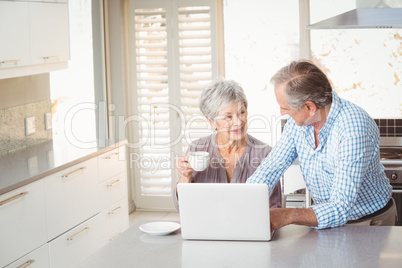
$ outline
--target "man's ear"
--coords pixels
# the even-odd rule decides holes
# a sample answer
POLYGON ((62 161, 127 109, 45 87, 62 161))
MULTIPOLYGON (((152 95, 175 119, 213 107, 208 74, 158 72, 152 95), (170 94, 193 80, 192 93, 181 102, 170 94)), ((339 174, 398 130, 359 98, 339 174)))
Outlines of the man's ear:
POLYGON ((305 105, 307 109, 311 115, 315 114, 315 113, 317 110, 317 106, 311 101, 306 101, 305 105))

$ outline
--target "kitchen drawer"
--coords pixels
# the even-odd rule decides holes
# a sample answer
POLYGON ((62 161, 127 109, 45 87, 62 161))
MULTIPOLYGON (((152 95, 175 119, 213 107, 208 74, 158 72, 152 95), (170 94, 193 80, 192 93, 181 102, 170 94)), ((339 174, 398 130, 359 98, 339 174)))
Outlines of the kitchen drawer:
POLYGON ((45 178, 45 188, 46 214, 48 233, 48 240, 52 239, 96 214, 101 210, 99 202, 100 187, 98 181, 97 158, 93 158, 45 178))
POLYGON ((7 265, 42 245, 47 241, 46 231, 45 202, 44 196, 43 181, 40 180, 27 185, 7 193, 0 196, 0 267, 7 265))
POLYGON ((70 268, 75 266, 87 258, 96 251, 105 245, 99 234, 101 226, 99 223, 100 218, 98 214, 76 227, 58 237, 49 243, 50 257, 50 261, 51 267, 58 268, 70 268))
POLYGON ((99 170, 99 178, 100 182, 101 182, 114 176, 122 172, 126 171, 126 163, 125 150, 125 146, 121 146, 121 147, 115 149, 111 151, 98 156, 99 170))
POLYGON ((101 236, 105 244, 112 240, 127 229, 129 224, 128 200, 126 197, 101 212, 100 216, 102 228, 101 227, 102 232, 100 236, 101 236))
POLYGON ((101 201, 102 209, 104 209, 120 200, 121 199, 127 197, 127 173, 123 172, 109 179, 104 181, 100 183, 101 189, 101 201))
POLYGON ((50 268, 49 249, 49 247, 47 243, 46 243, 39 248, 28 254, 22 257, 16 261, 9 265, 4 268, 50 268))

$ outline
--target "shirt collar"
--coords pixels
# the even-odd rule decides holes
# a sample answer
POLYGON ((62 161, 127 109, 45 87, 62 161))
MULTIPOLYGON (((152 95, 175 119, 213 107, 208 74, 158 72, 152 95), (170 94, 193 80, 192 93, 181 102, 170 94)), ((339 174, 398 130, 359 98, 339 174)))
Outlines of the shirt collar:
POLYGON ((332 91, 332 101, 329 114, 328 115, 326 121, 321 129, 318 137, 320 141, 320 144, 324 145, 329 135, 333 125, 340 111, 342 106, 342 102, 338 95, 335 91, 332 91))
MULTIPOLYGON (((328 115, 326 121, 320 131, 318 138, 320 142, 318 147, 314 150, 320 150, 325 144, 329 135, 333 125, 336 120, 337 117, 342 106, 342 101, 339 97, 337 93, 334 91, 332 91, 332 101, 329 114, 328 115)), ((300 126, 301 130, 304 134, 306 139, 306 142, 308 142, 312 148, 315 148, 314 135, 314 129, 312 125, 308 125, 310 126, 300 126)))

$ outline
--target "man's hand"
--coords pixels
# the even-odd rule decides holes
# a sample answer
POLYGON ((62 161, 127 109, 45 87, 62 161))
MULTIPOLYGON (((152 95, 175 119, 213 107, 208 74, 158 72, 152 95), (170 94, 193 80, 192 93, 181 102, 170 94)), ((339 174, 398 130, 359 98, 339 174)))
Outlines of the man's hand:
POLYGON ((304 225, 312 227, 319 225, 314 211, 312 208, 270 208, 270 213, 271 231, 281 228, 287 225, 292 224, 304 225))
POLYGON ((280 208, 273 208, 271 209, 270 210, 270 217, 271 227, 271 231, 278 229, 285 226, 289 224, 291 224, 289 217, 290 218, 289 212, 290 213, 288 209, 280 208))

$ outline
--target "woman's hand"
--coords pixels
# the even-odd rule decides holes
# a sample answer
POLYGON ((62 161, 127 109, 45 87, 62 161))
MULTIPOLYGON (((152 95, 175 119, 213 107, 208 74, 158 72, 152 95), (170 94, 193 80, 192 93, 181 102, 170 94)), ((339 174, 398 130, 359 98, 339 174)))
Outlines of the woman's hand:
POLYGON ((189 157, 190 151, 189 154, 187 154, 176 159, 176 168, 181 174, 181 176, 179 180, 179 183, 191 183, 191 180, 192 174, 194 171, 191 167, 188 161, 189 157))

